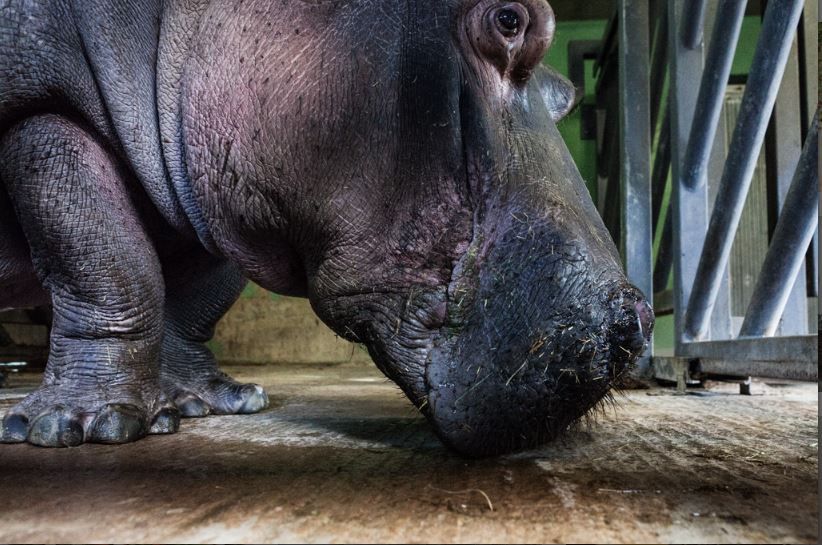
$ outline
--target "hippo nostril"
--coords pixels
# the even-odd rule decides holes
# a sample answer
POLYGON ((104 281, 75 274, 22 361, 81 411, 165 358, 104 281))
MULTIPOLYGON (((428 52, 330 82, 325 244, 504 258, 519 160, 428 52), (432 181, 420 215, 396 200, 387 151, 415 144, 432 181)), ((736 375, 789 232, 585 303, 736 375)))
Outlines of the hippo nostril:
POLYGON ((635 355, 643 351, 648 341, 640 319, 638 315, 631 313, 631 315, 626 316, 627 320, 631 320, 623 331, 623 334, 620 345, 621 348, 628 351, 633 355, 635 355))
POLYGON ((646 342, 650 342, 655 319, 653 310, 648 302, 643 299, 639 301, 635 304, 635 308, 640 328, 640 333, 646 342))
POLYGON ((611 331, 611 342, 614 349, 613 355, 618 359, 640 355, 650 341, 654 324, 654 314, 651 307, 640 292, 635 287, 622 288, 611 296, 612 300, 616 304, 610 308, 615 310, 614 320, 611 331))

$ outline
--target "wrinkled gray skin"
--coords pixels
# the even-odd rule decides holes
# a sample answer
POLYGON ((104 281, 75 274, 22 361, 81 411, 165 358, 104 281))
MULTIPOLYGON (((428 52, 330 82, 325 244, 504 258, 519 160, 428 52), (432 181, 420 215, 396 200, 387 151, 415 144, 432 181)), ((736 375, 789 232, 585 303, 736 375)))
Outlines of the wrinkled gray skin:
POLYGON ((554 437, 592 408, 644 347, 653 323, 652 312, 636 289, 627 284, 613 246, 554 124, 572 107, 574 89, 560 76, 540 64, 554 32, 554 15, 545 0, 244 0, 223 1, 9 0, 0 11, 0 308, 50 302, 56 312, 44 385, 11 410, 2 423, 2 441, 58 446, 92 442, 118 443, 177 430, 179 416, 255 412, 268 401, 259 386, 238 384, 220 372, 204 344, 248 278, 277 293, 308 297, 319 316, 342 337, 366 344, 376 363, 427 417, 443 441, 464 455, 480 456, 533 446, 554 437))

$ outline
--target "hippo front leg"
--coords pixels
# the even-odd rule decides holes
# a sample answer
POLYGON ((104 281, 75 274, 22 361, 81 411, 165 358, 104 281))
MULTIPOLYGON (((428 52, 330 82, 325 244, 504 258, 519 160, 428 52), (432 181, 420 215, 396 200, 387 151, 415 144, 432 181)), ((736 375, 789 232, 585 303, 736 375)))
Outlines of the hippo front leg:
POLYGON ((205 344, 213 337, 215 325, 237 299, 247 282, 235 266, 211 256, 200 248, 183 255, 178 254, 164 266, 166 289, 165 328, 160 359, 161 385, 168 396, 176 405, 184 417, 197 417, 212 414, 245 414, 258 412, 268 406, 268 399, 262 387, 255 384, 241 384, 219 370, 214 356, 205 344))
POLYGON ((84 442, 125 443, 152 433, 176 432, 179 422, 179 411, 160 393, 158 359, 162 332, 164 287, 158 259, 126 191, 127 174, 118 161, 92 134, 72 121, 53 115, 43 115, 20 122, 0 140, 0 178, 5 184, 30 247, 35 270, 51 296, 54 312, 49 358, 41 386, 5 415, 0 432, 2 442, 24 442, 53 447, 77 445, 84 442))

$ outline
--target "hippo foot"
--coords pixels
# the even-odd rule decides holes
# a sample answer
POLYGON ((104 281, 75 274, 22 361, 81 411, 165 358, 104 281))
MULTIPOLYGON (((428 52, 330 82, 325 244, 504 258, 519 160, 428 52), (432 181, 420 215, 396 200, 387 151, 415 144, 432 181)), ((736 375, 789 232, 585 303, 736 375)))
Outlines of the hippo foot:
POLYGON ((98 391, 92 396, 85 389, 81 397, 70 388, 59 385, 47 385, 41 387, 7 412, 0 426, 0 443, 28 443, 45 447, 71 447, 86 443, 117 444, 131 442, 151 434, 175 433, 179 428, 180 412, 164 396, 155 394, 144 395, 127 392, 98 391))
POLYGON ((176 406, 183 417, 202 417, 212 414, 219 415, 242 414, 249 414, 256 413, 268 407, 269 403, 268 396, 260 385, 239 383, 226 374, 216 371, 209 376, 193 379, 183 379, 175 376, 165 375, 162 380, 165 390, 176 406))

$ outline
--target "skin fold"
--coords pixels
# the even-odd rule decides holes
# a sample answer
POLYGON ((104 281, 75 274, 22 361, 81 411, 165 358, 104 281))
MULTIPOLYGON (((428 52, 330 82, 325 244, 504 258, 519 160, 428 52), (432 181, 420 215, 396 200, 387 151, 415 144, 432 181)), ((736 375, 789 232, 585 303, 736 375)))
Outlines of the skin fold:
POLYGON ((653 327, 653 313, 641 294, 625 280, 617 254, 555 125, 574 105, 575 90, 562 76, 540 63, 554 34, 554 14, 545 0, 410 0, 58 1, 28 2, 13 0, 0 9, 0 282, 0 308, 50 299, 56 314, 45 384, 4 417, 1 440, 53 446, 125 441, 177 430, 179 417, 254 412, 267 406, 266 394, 256 385, 240 385, 219 371, 204 343, 249 278, 275 293, 308 297, 319 317, 342 337, 365 344, 378 367, 403 390, 446 444, 464 455, 483 456, 534 446, 552 439, 596 405, 644 349, 653 327))

